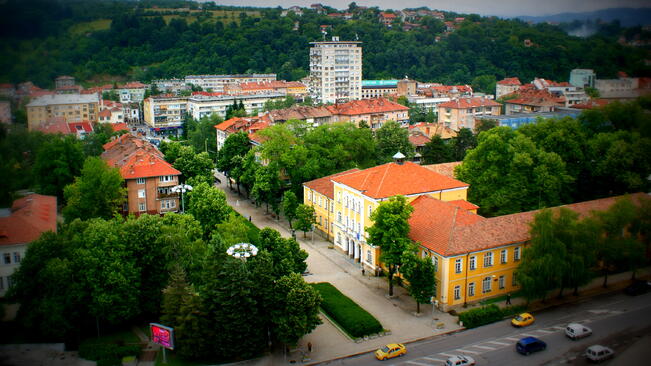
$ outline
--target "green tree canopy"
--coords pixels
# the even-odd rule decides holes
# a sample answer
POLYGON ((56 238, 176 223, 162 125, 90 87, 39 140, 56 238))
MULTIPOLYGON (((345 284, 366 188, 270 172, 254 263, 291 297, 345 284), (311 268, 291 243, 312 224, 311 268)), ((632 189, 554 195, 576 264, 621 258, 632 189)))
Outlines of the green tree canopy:
POLYGON ((217 225, 225 221, 232 209, 227 205, 225 193, 221 190, 205 183, 201 183, 193 187, 192 191, 188 193, 189 199, 188 212, 201 223, 205 238, 209 238, 211 233, 215 230, 217 225))
POLYGON ((400 126, 397 122, 390 121, 383 124, 380 128, 375 131, 375 136, 377 143, 377 159, 378 163, 382 163, 391 162, 392 156, 399 152, 400 152, 410 159, 414 154, 414 149, 408 139, 408 131, 400 126))
POLYGON ((70 135, 66 136, 59 135, 44 143, 38 150, 36 154, 36 159, 34 163, 34 177, 40 193, 63 197, 63 190, 65 186, 73 182, 75 176, 78 176, 81 171, 84 161, 83 148, 81 144, 75 137, 70 135))

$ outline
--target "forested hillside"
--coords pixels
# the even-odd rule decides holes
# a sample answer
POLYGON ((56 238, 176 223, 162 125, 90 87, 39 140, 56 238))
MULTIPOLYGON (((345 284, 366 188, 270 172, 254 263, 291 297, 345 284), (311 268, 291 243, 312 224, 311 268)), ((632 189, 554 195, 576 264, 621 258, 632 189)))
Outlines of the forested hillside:
MULTIPOLYGON (((442 21, 425 17, 420 23, 426 26, 406 32, 398 25, 389 30, 377 21, 377 7, 356 13, 353 20, 336 19, 307 10, 303 16, 281 17, 279 8, 239 8, 204 5, 200 11, 197 3, 145 2, 95 0, 84 1, 74 0, 54 2, 9 0, 0 4, 0 29, 2 33, 0 44, 0 82, 18 82, 30 80, 43 87, 49 87, 56 75, 71 74, 81 80, 103 81, 128 78, 146 81, 157 78, 181 77, 187 74, 222 73, 276 72, 283 79, 296 80, 308 74, 308 42, 323 39, 320 25, 331 25, 328 36, 337 35, 343 40, 358 39, 363 42, 364 61, 363 70, 365 79, 410 77, 419 80, 449 83, 471 83, 477 76, 488 75, 488 79, 515 76, 528 81, 535 76, 566 81, 572 68, 594 68, 600 78, 614 77, 619 69, 637 77, 651 75, 650 67, 643 64, 648 51, 619 45, 613 39, 598 35, 585 39, 568 36, 560 28, 546 24, 529 25, 517 20, 506 20, 468 15, 453 33, 445 34, 442 21), (532 43, 530 47, 524 46, 527 39, 532 43)), ((458 14, 448 13, 452 20, 458 14)))

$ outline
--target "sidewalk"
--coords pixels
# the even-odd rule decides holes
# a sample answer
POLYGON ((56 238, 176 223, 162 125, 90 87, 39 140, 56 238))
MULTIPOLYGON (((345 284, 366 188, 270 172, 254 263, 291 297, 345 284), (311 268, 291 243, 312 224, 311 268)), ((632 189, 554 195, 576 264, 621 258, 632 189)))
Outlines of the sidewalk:
MULTIPOLYGON (((249 365, 279 365, 302 362, 304 353, 308 358, 303 363, 317 363, 355 354, 373 351, 388 343, 406 343, 458 330, 457 318, 437 310, 432 315, 432 305, 422 303, 420 316, 415 316, 416 304, 403 287, 394 286, 394 298, 389 299, 385 296, 388 292, 388 285, 385 278, 362 275, 361 267, 342 253, 328 247, 330 243, 317 235, 312 238, 310 232, 305 239, 303 232, 296 232, 297 239, 302 248, 308 252, 308 273, 305 277, 306 282, 329 282, 378 319, 385 329, 390 331, 390 335, 356 343, 337 330, 328 320, 322 317, 323 323, 312 332, 299 341, 298 349, 286 357, 281 350, 268 357, 243 363, 249 365), (312 343, 312 352, 307 352, 307 343, 312 343)), ((238 196, 236 190, 230 191, 223 176, 217 175, 222 183, 216 185, 226 193, 227 201, 233 208, 260 228, 269 227, 279 231, 283 237, 292 237, 286 221, 279 221, 266 214, 264 206, 257 208, 244 198, 238 196)))

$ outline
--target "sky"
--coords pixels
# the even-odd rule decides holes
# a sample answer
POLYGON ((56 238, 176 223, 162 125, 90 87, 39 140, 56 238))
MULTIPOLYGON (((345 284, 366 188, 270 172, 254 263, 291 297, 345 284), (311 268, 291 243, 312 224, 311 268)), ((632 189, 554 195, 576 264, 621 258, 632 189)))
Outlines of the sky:
MULTIPOLYGON (((567 12, 585 12, 617 7, 644 8, 651 7, 651 0, 399 0, 356 0, 356 4, 362 6, 377 6, 383 9, 399 9, 426 6, 431 9, 435 9, 465 13, 476 13, 482 15, 513 16, 526 15, 534 16, 549 15, 567 12)), ((285 8, 295 5, 306 7, 314 3, 319 3, 339 9, 347 8, 349 3, 354 0, 218 0, 213 0, 216 4, 227 5, 269 7, 281 6, 285 8)))

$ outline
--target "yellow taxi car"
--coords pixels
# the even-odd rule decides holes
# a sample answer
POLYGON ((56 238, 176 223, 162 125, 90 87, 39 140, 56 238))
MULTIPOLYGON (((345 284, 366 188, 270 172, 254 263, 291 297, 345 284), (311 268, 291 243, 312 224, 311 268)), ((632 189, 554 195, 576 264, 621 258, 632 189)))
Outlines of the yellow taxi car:
POLYGON ((528 313, 521 313, 514 318, 512 319, 511 324, 516 327, 522 327, 527 326, 533 324, 535 319, 534 319, 533 315, 532 315, 528 313))
POLYGON ((406 347, 402 344, 389 344, 376 351, 375 355, 378 360, 384 360, 396 357, 401 356, 407 353, 406 347))

